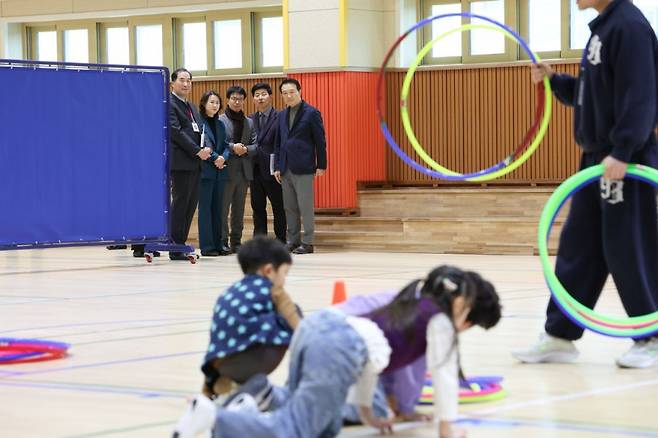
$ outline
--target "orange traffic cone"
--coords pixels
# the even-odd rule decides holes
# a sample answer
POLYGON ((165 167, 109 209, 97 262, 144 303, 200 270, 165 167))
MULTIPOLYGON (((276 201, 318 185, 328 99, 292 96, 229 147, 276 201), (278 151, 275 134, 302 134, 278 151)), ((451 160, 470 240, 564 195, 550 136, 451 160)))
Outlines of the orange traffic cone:
POLYGON ((347 300, 346 294, 346 290, 344 281, 340 280, 335 282, 333 291, 332 304, 333 305, 339 304, 347 300))

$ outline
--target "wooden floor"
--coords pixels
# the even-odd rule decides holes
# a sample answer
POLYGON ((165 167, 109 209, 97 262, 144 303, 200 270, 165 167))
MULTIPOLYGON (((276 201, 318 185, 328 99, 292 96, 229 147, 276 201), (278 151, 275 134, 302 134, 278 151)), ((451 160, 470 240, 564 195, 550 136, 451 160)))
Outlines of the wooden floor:
MULTIPOLYGON (((70 358, 37 364, 0 366, 0 437, 167 437, 185 405, 185 396, 197 392, 201 378, 198 368, 207 340, 211 309, 218 293, 241 276, 235 258, 203 259, 196 265, 159 259, 151 266, 129 256, 129 251, 107 251, 101 248, 75 248, 0 253, 0 337, 43 338, 72 343, 70 358)), ((583 355, 576 364, 525 366, 514 362, 508 350, 533 342, 541 330, 547 295, 537 258, 530 256, 486 256, 373 253, 319 253, 295 258, 287 289, 307 313, 329 305, 335 279, 345 279, 349 295, 364 294, 401 286, 439 264, 448 263, 479 271, 494 282, 503 298, 505 316, 498 327, 486 333, 474 328, 461 338, 462 361, 468 375, 503 374, 509 395, 502 401, 462 408, 463 424, 471 437, 658 437, 658 370, 618 370, 613 362, 631 343, 588 333, 578 345, 583 355)), ((408 424, 397 426, 397 437, 436 437, 435 426, 408 424)), ((623 314, 613 288, 605 293, 598 309, 623 314)), ((341 437, 374 436, 367 428, 345 429, 341 437)), ((284 365, 276 371, 272 379, 281 384, 286 375, 284 365)))

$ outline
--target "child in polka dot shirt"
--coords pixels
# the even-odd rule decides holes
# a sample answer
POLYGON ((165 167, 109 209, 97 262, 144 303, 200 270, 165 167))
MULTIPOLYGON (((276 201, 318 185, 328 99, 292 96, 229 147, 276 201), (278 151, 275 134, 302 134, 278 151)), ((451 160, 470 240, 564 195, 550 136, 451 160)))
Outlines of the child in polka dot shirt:
POLYGON ((245 277, 231 286, 218 298, 213 310, 213 316, 210 333, 210 340, 202 368, 205 378, 203 394, 211 398, 230 392, 236 384, 242 384, 257 374, 269 374, 279 365, 291 340, 293 332, 300 320, 300 314, 297 307, 283 288, 292 260, 288 251, 278 240, 263 237, 257 237, 241 246, 237 257, 245 277))

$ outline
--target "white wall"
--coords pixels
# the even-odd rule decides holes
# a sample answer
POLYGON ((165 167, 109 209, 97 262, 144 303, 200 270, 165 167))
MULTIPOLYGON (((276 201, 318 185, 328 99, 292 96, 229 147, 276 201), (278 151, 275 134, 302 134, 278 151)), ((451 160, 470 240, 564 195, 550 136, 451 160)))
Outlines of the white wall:
POLYGON ((289 26, 289 70, 303 69, 334 68, 339 66, 340 43, 339 0, 289 0, 288 8, 289 26))

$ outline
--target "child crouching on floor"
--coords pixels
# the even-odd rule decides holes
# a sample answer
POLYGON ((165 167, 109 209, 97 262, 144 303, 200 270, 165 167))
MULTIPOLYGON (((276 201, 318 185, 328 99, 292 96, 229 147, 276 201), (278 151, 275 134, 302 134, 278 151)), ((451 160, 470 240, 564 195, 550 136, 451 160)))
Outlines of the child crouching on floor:
POLYGON ((277 410, 261 413, 252 397, 243 393, 243 405, 220 410, 207 398, 198 396, 185 423, 179 423, 179 431, 190 437, 212 430, 215 438, 251 437, 310 438, 337 436, 342 426, 342 408, 347 400, 359 406, 359 412, 364 422, 382 431, 391 431, 391 420, 375 417, 372 408, 372 398, 379 373, 401 369, 426 354, 429 368, 432 372, 436 395, 435 408, 439 423, 439 434, 443 438, 464 436, 464 432, 452 426, 457 414, 459 384, 457 343, 459 333, 475 325, 489 328, 497 324, 501 315, 499 300, 494 287, 476 273, 448 266, 442 266, 431 271, 426 278, 412 282, 401 291, 391 303, 363 316, 348 316, 334 308, 319 310, 303 320, 296 331, 290 347, 290 368, 287 388, 277 389, 277 399, 282 401, 277 410))
MULTIPOLYGON (((279 240, 263 237, 257 237, 241 246, 237 258, 245 277, 235 283, 219 296, 213 310, 209 344, 201 369, 205 377, 201 393, 210 400, 219 397, 227 398, 239 385, 243 385, 253 377, 270 374, 279 365, 290 343, 294 329, 298 326, 301 315, 297 307, 283 288, 292 262, 289 252, 279 240)), ((259 409, 267 410, 271 401, 271 387, 266 379, 261 378, 251 382, 249 391, 256 396, 259 409)))

